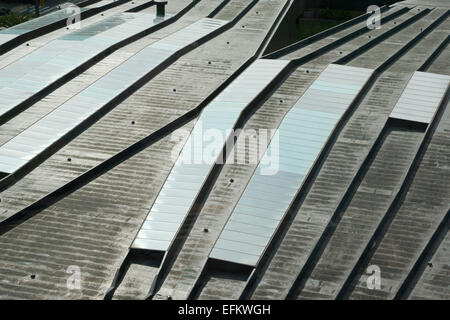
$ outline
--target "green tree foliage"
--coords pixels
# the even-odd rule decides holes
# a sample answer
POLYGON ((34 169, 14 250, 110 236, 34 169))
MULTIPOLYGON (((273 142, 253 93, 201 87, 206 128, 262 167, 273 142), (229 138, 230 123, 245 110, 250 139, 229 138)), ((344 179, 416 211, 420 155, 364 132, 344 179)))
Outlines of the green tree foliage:
POLYGON ((8 28, 13 26, 27 21, 34 18, 35 17, 34 15, 26 14, 20 14, 22 15, 16 14, 8 14, 6 15, 0 16, 0 27, 8 28))

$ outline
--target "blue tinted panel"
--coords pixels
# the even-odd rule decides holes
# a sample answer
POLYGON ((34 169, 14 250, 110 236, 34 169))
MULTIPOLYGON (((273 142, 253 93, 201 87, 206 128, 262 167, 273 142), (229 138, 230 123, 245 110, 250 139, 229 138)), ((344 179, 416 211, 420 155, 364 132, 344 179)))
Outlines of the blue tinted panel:
POLYGON ((337 123, 372 74, 372 70, 359 68, 329 65, 287 114, 280 125, 278 135, 273 138, 268 148, 219 238, 219 240, 209 257, 252 266, 256 265, 263 250, 258 250, 247 245, 251 244, 259 248, 267 245, 289 206, 327 141, 337 123), (239 243, 246 243, 238 248, 235 243, 229 242, 233 238, 238 239, 239 243))
POLYGON ((410 80, 393 110, 390 117, 400 119, 426 123, 430 123, 434 117, 435 113, 443 98, 450 82, 450 76, 423 72, 415 72, 413 76, 410 80))
MULTIPOLYGON (((132 57, 87 88, 32 125, 20 134, 3 145, 0 150, 21 150, 20 158, 29 160, 43 151, 56 141, 44 137, 49 136, 59 138, 78 126, 81 122, 91 116, 108 102, 120 95, 125 89, 133 85, 154 67, 155 62, 150 59, 141 59, 143 55, 151 53, 156 42, 141 50, 139 59, 132 57), (24 136, 34 136, 37 132, 36 138, 43 137, 29 146, 24 146, 21 142, 24 136), (79 114, 75 117, 69 115, 74 112, 79 114), (128 76, 122 77, 127 72, 128 76), (116 80, 120 78, 120 83, 116 80)), ((191 32, 195 30, 198 37, 204 36, 212 30, 209 24, 212 19, 202 19, 176 32, 182 39, 198 40, 198 38, 192 39, 191 32)), ((182 168, 174 167, 185 175, 191 175, 186 181, 196 180, 191 177, 208 170, 209 166, 197 167, 182 168)), ((132 18, 134 14, 125 17, 140 30, 144 29, 149 27, 148 15, 144 14, 141 18, 132 18)), ((7 111, 9 106, 1 103, 7 99, 13 104, 19 103, 21 99, 26 99, 26 94, 20 93, 20 99, 13 100, 1 95, 2 90, 7 90, 10 94, 13 89, 4 87, 0 89, 0 110, 7 111)), ((12 173, 21 167, 24 163, 20 161, 15 162, 16 166, 1 160, 0 155, 0 172, 12 173), (2 167, 1 163, 6 163, 2 167)), ((32 86, 35 82, 23 78, 17 81, 32 86)), ((221 20, 214 20, 218 28, 228 22, 221 20)), ((158 63, 176 53, 174 52, 166 51, 166 55, 158 63)), ((0 71, 0 78, 9 71, 5 68, 0 71)), ((120 31, 104 28, 108 34, 120 31)), ((192 43, 187 41, 177 43, 186 46, 192 43)), ((66 46, 60 50, 69 50, 71 46, 66 46)), ((119 25, 126 27, 128 20, 119 25)), ((123 29, 120 37, 126 37, 123 29)), ((47 85, 49 81, 43 81, 41 85, 47 85)), ((5 153, 10 157, 15 158, 13 154, 5 153)), ((159 41, 168 42, 167 38, 159 41)), ((59 71, 50 69, 53 73, 59 71)), ((97 33, 91 37, 96 38, 97 33)), ((197 183, 201 183, 201 177, 197 183)), ((183 202, 177 199, 177 203, 183 202)), ((42 72, 44 78, 46 73, 42 72)), ((155 50, 160 53, 159 49, 155 50)))

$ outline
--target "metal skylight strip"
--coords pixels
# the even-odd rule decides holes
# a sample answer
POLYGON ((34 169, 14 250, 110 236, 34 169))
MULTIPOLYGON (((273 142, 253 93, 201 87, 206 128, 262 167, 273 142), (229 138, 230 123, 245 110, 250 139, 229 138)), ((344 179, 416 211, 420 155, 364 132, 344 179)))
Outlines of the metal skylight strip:
POLYGON ((308 174, 333 131, 336 125, 369 78, 373 71, 368 69, 335 65, 331 64, 327 67, 287 114, 280 125, 278 138, 273 139, 222 232, 210 255, 211 258, 252 266, 256 265, 295 195, 293 190, 297 191, 308 174), (351 83, 347 80, 342 83, 339 79, 341 73, 354 79, 351 83), (317 129, 311 128, 311 119, 315 120, 314 124, 317 129), (327 101, 322 100, 323 95, 327 95, 327 101))
POLYGON ((0 116, 8 112, 56 81, 85 63, 111 46, 163 21, 170 16, 164 18, 156 18, 155 14, 141 13, 121 13, 98 23, 76 31, 53 41, 14 62, 0 70, 0 116))
MULTIPOLYGON (((203 132, 208 129, 215 129, 226 138, 241 113, 247 106, 280 72, 287 65, 289 61, 260 59, 255 62, 246 70, 206 107, 200 116, 158 196, 132 246, 134 248, 151 250, 166 251, 169 247, 184 219, 192 207, 193 203, 214 163, 191 164, 196 158, 192 154, 192 149, 195 145, 198 137, 202 138, 203 132), (153 234, 152 230, 159 231, 153 234)), ((203 155, 208 146, 205 142, 201 147, 195 149, 203 155)), ((220 143, 220 150, 217 150, 211 158, 213 162, 217 159, 222 147, 220 143)))
POLYGON ((419 122, 429 124, 433 118, 442 100, 450 82, 450 76, 423 72, 417 72, 413 75, 399 99, 390 116, 392 118, 419 122))
MULTIPOLYGON (((148 46, 119 66, 73 97, 9 141, 0 147, 0 172, 13 173, 25 164, 22 160, 30 160, 42 152, 70 131, 75 128, 116 97, 164 61, 177 52, 177 50, 159 50, 158 45, 159 41, 148 46), (11 154, 11 150, 17 150, 21 151, 20 157, 11 154), (9 158, 8 162, 2 160, 3 155, 9 158), (11 162, 14 158, 18 159, 16 163, 11 162), (72 115, 75 109, 77 116, 72 115), (38 133, 45 133, 44 137, 38 133)), ((224 25, 228 21, 204 18, 177 32, 181 39, 187 39, 184 43, 179 39, 177 45, 184 47, 199 39, 224 25), (197 39, 182 36, 192 34, 193 31, 197 34, 197 39), (215 22, 215 27, 210 25, 211 20, 215 22)), ((163 39, 164 43, 171 43, 163 39)))

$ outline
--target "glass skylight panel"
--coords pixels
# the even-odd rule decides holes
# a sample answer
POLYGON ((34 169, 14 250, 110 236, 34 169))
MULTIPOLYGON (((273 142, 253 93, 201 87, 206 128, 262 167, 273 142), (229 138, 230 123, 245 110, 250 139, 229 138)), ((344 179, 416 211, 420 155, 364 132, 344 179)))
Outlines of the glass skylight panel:
POLYGON ((6 113, 86 62, 111 46, 136 34, 164 20, 156 19, 154 14, 141 13, 121 13, 105 20, 57 39, 23 57, 0 70, 0 115, 6 113))
MULTIPOLYGON (((160 192, 132 246, 134 248, 162 251, 166 251, 170 245, 186 216, 190 210, 212 167, 219 154, 214 152, 212 163, 205 163, 206 161, 196 164, 192 150, 193 145, 195 149, 195 139, 207 129, 214 129, 219 130, 225 138, 234 126, 241 113, 248 105, 282 70, 288 63, 288 61, 259 59, 250 66, 205 108, 195 125, 192 132, 180 153, 177 160, 160 192)), ((202 147, 196 150, 204 154, 207 144, 203 143, 202 147)), ((219 152, 223 149, 221 144, 219 152)))
POLYGON ((320 75, 286 115, 281 124, 278 131, 278 139, 272 140, 262 159, 223 230, 210 255, 211 258, 252 266, 256 265, 298 190, 307 176, 338 122, 368 80, 373 71, 369 69, 330 64, 320 75), (275 153, 279 156, 271 159, 275 153))
POLYGON ((423 72, 415 72, 400 97, 390 116, 392 118, 412 121, 424 123, 430 123, 434 116, 436 111, 444 97, 446 91, 450 82, 450 76, 423 72))

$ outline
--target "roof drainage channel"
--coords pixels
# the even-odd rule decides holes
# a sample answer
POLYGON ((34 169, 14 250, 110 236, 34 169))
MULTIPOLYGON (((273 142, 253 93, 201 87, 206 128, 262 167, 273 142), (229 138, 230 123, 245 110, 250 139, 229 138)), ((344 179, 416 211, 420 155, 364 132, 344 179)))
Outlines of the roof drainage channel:
POLYGON ((219 130, 223 136, 229 135, 239 117, 244 110, 273 79, 288 65, 290 61, 259 59, 248 68, 208 105, 201 114, 179 155, 166 181, 157 197, 133 243, 131 248, 161 251, 167 251, 190 210, 210 171, 214 165, 214 161, 220 155, 222 148, 210 157, 213 163, 206 163, 202 162, 197 164, 191 161, 197 154, 192 157, 192 146, 195 152, 199 152, 203 155, 208 147, 207 143, 203 145, 199 149, 195 147, 197 136, 203 134, 202 130, 213 129, 219 130))
POLYGON ((278 131, 278 136, 274 136, 262 159, 213 248, 209 257, 216 259, 249 266, 255 266, 259 260, 300 186, 309 173, 319 155, 340 119, 369 79, 373 72, 371 69, 352 67, 330 64, 320 75, 286 115, 281 124, 278 131), (271 161, 270 157, 276 158, 271 161))
POLYGON ((0 172, 14 173, 62 139, 71 131, 75 129, 101 109, 120 95, 152 71, 159 67, 162 63, 186 47, 217 30, 229 22, 216 19, 204 18, 171 35, 148 46, 69 100, 0 147, 0 172))
POLYGON ((58 80, 79 68, 109 48, 166 20, 167 16, 163 18, 157 18, 154 14, 142 13, 120 13, 93 25, 76 31, 53 41, 0 70, 0 118, 6 117, 25 102, 58 80))
POLYGON ((433 118, 436 111, 444 97, 445 93, 450 82, 450 76, 416 71, 413 75, 399 99, 390 116, 392 118, 429 124, 433 118))
MULTIPOLYGON (((50 13, 9 28, 0 31, 0 55, 1 55, 13 49, 27 41, 51 32, 63 27, 67 25, 67 20, 70 18, 74 18, 75 12, 71 6, 63 9, 50 13)), ((80 20, 88 18, 103 11, 110 9, 130 1, 131 0, 117 0, 104 5, 80 8, 80 20)))

